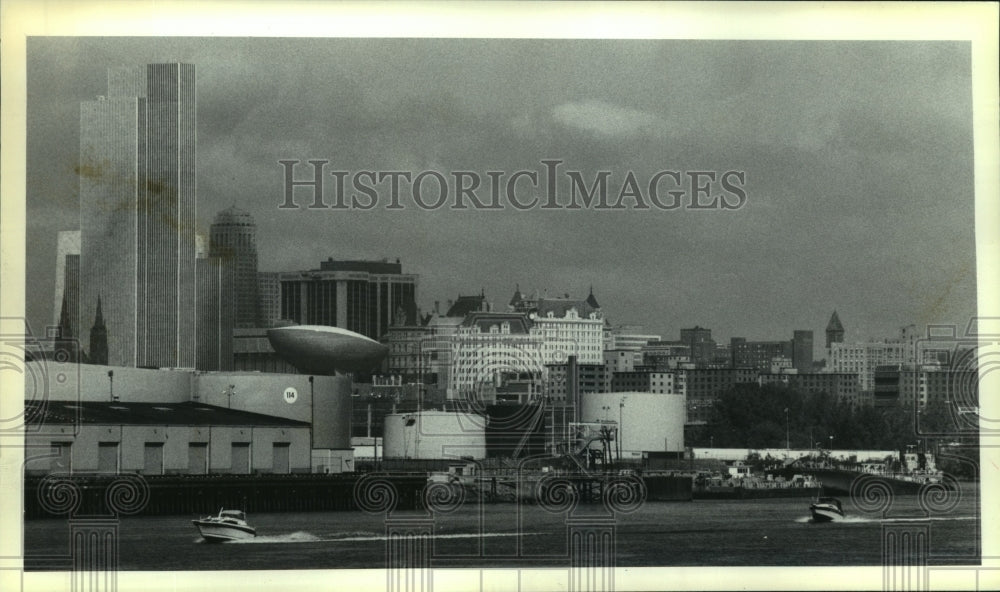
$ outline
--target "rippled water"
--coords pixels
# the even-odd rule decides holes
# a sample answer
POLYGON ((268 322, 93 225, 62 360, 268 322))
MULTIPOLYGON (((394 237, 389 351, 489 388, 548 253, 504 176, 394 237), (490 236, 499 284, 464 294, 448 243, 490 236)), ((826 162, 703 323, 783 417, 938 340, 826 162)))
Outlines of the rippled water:
MULTIPOLYGON (((579 505, 573 513, 551 513, 540 507, 509 504, 466 505, 445 516, 403 511, 387 516, 352 512, 257 514, 248 516, 260 535, 251 541, 216 544, 205 544, 190 521, 198 516, 124 517, 119 524, 119 568, 129 570, 313 569, 386 567, 387 531, 402 526, 430 529, 433 548, 431 558, 434 567, 521 566, 569 566, 569 535, 572 531, 613 532, 616 566, 802 566, 881 565, 884 536, 892 532, 929 532, 928 565, 979 564, 980 529, 978 496, 966 487, 959 500, 925 511, 915 496, 895 498, 887 512, 864 512, 845 497, 843 501, 848 518, 842 522, 815 524, 809 520, 808 499, 726 500, 642 504, 634 513, 602 516, 602 506, 579 505)), ((68 522, 56 519, 25 522, 26 567, 33 570, 31 556, 68 554, 68 522)))

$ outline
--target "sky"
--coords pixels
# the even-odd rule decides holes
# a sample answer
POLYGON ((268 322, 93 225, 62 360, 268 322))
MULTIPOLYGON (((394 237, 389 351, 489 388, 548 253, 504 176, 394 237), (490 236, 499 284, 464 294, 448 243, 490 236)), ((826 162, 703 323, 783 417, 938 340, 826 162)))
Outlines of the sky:
MULTIPOLYGON (((893 338, 907 324, 955 323, 963 330, 976 308, 970 44, 966 42, 454 39, 106 38, 34 37, 28 39, 27 317, 36 334, 53 321, 56 232, 78 228, 79 104, 105 93, 108 67, 177 61, 196 65, 198 226, 205 235, 215 213, 233 204, 251 213, 257 223, 261 271, 312 270, 324 259, 400 259, 404 272, 419 274, 418 305, 425 311, 461 294, 485 293, 497 309, 504 309, 517 284, 525 292, 585 297, 591 287, 611 324, 641 325, 645 332, 676 340, 681 327, 708 326, 719 343, 737 335, 752 340, 786 340, 797 329, 813 329, 819 358, 829 315, 836 309, 850 340, 893 338), (477 172, 482 178, 481 200, 489 201, 487 171, 545 170, 540 161, 554 158, 589 182, 606 170, 613 199, 631 171, 642 188, 658 171, 742 171, 746 201, 738 210, 638 209, 630 198, 625 209, 422 210, 405 198, 401 209, 387 209, 388 185, 380 185, 380 204, 372 209, 306 209, 311 200, 298 189, 300 208, 284 209, 284 159, 299 160, 296 177, 309 178, 308 159, 328 159, 327 171, 477 172)), ((517 197, 529 200, 534 190, 521 185, 517 197)), ((326 198, 332 203, 333 177, 327 177, 326 198)), ((567 177, 558 178, 562 196, 568 191, 567 177)))

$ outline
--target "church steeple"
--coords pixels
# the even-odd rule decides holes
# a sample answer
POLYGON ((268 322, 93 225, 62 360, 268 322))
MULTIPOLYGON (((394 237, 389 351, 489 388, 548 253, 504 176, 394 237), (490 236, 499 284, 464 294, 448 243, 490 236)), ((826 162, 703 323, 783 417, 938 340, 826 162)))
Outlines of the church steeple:
POLYGON ((62 302, 59 325, 59 337, 62 339, 72 339, 73 334, 68 312, 66 296, 64 294, 62 302))
POLYGON ((101 298, 98 295, 94 324, 90 331, 90 343, 89 360, 91 364, 106 365, 108 362, 108 354, 107 331, 103 318, 101 298))
POLYGON ((62 304, 57 336, 54 342, 54 359, 58 362, 78 362, 76 341, 73 338, 73 333, 68 312, 67 301, 64 294, 62 304))
POLYGON ((509 303, 509 307, 515 310, 523 299, 522 295, 519 288, 519 284, 516 284, 515 291, 509 303))

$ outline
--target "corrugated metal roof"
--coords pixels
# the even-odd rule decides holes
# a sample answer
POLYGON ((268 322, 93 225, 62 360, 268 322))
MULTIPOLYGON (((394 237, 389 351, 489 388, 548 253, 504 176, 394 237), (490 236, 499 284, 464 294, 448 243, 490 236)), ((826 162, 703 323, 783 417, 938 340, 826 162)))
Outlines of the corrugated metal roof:
POLYGON ((310 423, 262 414, 225 408, 193 402, 171 403, 99 402, 89 401, 26 401, 25 406, 26 415, 33 417, 44 407, 43 415, 37 417, 37 421, 47 424, 75 424, 78 420, 84 424, 131 425, 264 426, 308 427, 310 423))

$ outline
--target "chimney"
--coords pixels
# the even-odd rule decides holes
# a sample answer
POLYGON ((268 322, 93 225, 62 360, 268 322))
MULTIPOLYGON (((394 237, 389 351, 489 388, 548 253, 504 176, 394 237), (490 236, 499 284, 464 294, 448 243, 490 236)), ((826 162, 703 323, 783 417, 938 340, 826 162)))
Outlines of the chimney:
POLYGON ((435 301, 434 304, 434 311, 435 315, 440 315, 440 301, 435 301))

